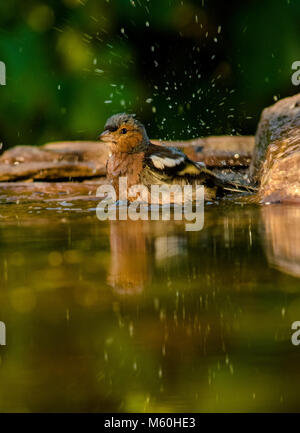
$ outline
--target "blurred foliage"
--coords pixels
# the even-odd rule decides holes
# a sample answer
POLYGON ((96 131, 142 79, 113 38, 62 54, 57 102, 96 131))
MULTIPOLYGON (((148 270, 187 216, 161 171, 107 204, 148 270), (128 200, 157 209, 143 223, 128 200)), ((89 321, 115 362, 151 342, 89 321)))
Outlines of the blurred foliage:
POLYGON ((150 137, 175 139, 214 134, 254 134, 261 109, 278 98, 295 93, 299 90, 291 84, 291 64, 300 58, 299 29, 300 2, 295 0, 250 0, 225 2, 221 0, 88 0, 11 0, 0 4, 0 58, 7 66, 7 85, 0 88, 0 139, 6 147, 18 144, 39 144, 51 140, 80 139, 94 139, 102 128, 107 116, 120 111, 135 112, 147 126, 150 137))

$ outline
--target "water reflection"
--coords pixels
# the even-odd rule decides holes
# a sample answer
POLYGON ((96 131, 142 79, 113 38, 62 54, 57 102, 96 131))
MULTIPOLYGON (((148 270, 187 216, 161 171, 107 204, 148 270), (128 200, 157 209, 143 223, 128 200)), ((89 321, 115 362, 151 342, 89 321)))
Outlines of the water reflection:
POLYGON ((300 208, 296 206, 270 205, 261 208, 261 212, 263 224, 264 242, 266 254, 270 264, 281 271, 296 277, 300 277, 300 232, 298 229, 300 226, 300 208))
POLYGON ((109 270, 107 280, 108 284, 112 286, 115 291, 120 294, 137 294, 143 291, 145 284, 151 277, 151 265, 149 257, 147 254, 147 244, 146 240, 148 226, 142 221, 134 221, 112 221, 110 224, 110 251, 111 253, 109 270))
POLYGON ((295 410, 299 408, 300 377, 298 373, 300 350, 290 344, 290 324, 300 318, 299 280, 269 266, 264 249, 270 260, 298 263, 298 213, 290 213, 281 220, 275 208, 225 205, 205 207, 205 223, 202 231, 187 232, 183 221, 134 221, 98 222, 95 213, 95 203, 77 203, 73 205, 49 211, 49 204, 2 205, 0 221, 0 318, 7 326, 7 347, 0 352, 0 411, 180 411, 210 411, 295 410))
POLYGON ((186 238, 175 234, 173 225, 168 228, 166 222, 134 221, 129 220, 127 221, 110 221, 110 262, 107 280, 108 284, 113 288, 116 293, 126 295, 138 294, 142 292, 146 284, 150 284, 153 272, 153 266, 157 265, 164 260, 173 257, 186 254, 186 238))

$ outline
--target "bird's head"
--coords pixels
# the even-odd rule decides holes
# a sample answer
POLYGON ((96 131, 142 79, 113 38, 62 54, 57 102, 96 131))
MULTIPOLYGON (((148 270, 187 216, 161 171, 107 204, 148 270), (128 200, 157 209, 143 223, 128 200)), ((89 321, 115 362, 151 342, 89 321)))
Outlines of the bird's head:
POLYGON ((110 144, 111 150, 113 152, 133 153, 142 151, 148 146, 149 140, 145 129, 142 123, 137 120, 134 115, 130 115, 125 113, 119 113, 121 114, 116 114, 110 117, 105 124, 104 131, 100 134, 99 139, 110 144))

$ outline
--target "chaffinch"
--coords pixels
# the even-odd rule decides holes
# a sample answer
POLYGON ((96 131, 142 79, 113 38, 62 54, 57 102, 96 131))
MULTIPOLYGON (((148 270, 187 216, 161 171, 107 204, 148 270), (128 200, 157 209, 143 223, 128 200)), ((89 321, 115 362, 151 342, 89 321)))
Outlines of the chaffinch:
POLYGON ((223 195, 225 189, 232 190, 233 184, 227 184, 204 166, 189 159, 183 152, 176 148, 164 146, 156 145, 150 142, 143 124, 136 119, 134 115, 130 115, 125 113, 121 113, 112 116, 108 119, 105 125, 105 130, 100 134, 99 139, 109 143, 111 151, 107 164, 107 177, 112 183, 116 191, 118 191, 118 178, 126 175, 128 188, 137 184, 141 184, 145 185, 150 189, 151 185, 172 184, 178 184, 182 186, 188 184, 199 184, 204 186, 204 195, 206 200, 210 200, 223 195))

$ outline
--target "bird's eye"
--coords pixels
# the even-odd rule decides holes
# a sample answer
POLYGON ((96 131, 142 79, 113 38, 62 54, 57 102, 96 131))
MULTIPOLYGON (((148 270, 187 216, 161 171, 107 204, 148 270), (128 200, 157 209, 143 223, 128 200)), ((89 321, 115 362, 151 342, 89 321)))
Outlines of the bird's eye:
POLYGON ((126 128, 122 128, 121 131, 122 134, 126 134, 127 133, 127 129, 126 128))

